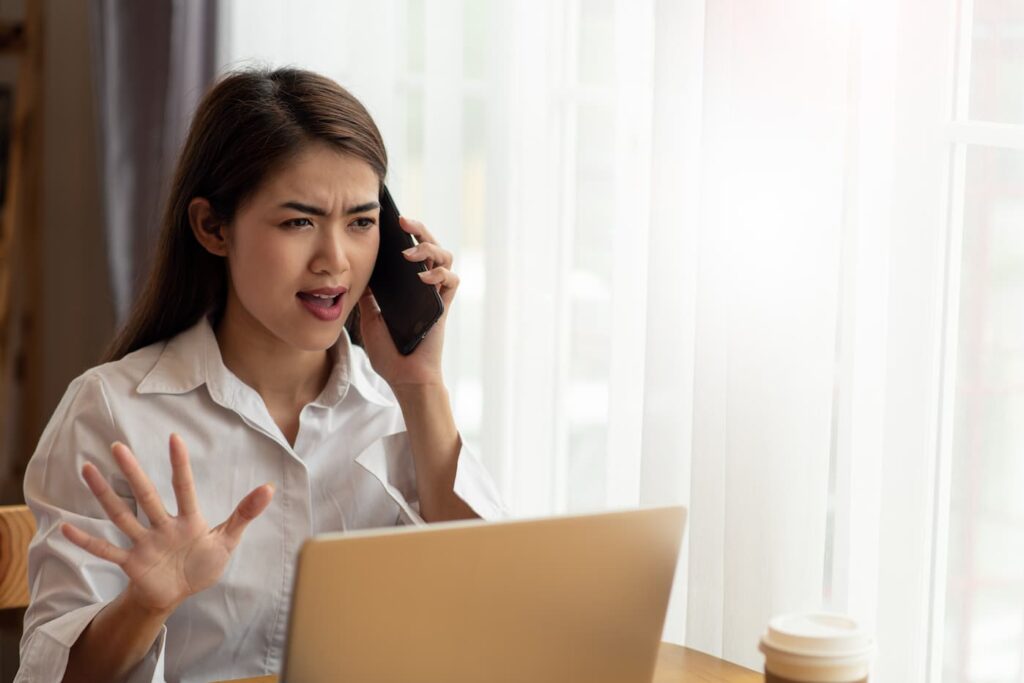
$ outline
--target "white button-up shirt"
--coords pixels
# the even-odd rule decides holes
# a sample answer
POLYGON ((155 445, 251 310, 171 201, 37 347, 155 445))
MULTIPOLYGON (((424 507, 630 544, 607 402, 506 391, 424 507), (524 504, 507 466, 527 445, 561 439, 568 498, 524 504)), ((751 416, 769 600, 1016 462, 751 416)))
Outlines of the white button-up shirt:
MULTIPOLYGON (((24 494, 39 527, 29 549, 30 604, 26 613, 18 682, 58 682, 63 675, 71 646, 98 612, 125 589, 128 580, 119 567, 88 554, 65 539, 59 527, 64 521, 125 548, 131 543, 110 521, 79 475, 85 462, 92 462, 136 512, 131 490, 110 454, 110 443, 119 440, 130 447, 170 510, 174 511, 168 440, 171 431, 180 434, 189 449, 200 508, 211 527, 227 518, 244 494, 269 481, 277 488, 270 506, 248 527, 218 584, 189 598, 172 614, 145 659, 129 674, 128 681, 206 681, 276 673, 280 670, 297 553, 303 541, 315 533, 421 523, 413 460, 401 412, 387 383, 373 372, 365 352, 343 335, 331 350, 334 368, 320 396, 302 409, 294 447, 289 445, 258 393, 225 368, 211 324, 205 319, 167 342, 157 343, 88 371, 72 382, 44 432, 25 473, 24 494)), ((475 456, 464 447, 459 455, 454 491, 484 520, 507 516, 493 481, 475 456)))

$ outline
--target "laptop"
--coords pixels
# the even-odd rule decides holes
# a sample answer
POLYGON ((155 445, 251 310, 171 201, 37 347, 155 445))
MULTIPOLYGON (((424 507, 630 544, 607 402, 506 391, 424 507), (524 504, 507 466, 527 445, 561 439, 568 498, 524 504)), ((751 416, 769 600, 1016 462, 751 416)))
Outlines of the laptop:
POLYGON ((323 535, 309 539, 300 550, 290 616, 282 683, 651 683, 686 518, 686 508, 676 506, 570 516, 489 522, 470 520, 323 535))

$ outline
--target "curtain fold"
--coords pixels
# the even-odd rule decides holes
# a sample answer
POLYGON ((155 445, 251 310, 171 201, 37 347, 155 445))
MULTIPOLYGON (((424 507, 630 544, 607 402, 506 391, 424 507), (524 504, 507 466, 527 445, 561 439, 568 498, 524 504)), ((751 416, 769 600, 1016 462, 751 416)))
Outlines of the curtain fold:
POLYGON ((216 2, 212 0, 153 0, 145 2, 124 2, 117 0, 93 0, 91 10, 94 66, 105 229, 111 286, 117 323, 123 322, 145 277, 145 270, 156 238, 176 158, 187 131, 193 109, 216 74, 216 2))
POLYGON ((780 612, 821 609, 823 596, 839 296, 847 136, 849 12, 840 6, 809 1, 795 4, 750 6, 733 2, 707 3, 705 24, 702 203, 697 291, 689 596, 688 643, 750 667, 762 664, 756 644, 770 617, 780 612))

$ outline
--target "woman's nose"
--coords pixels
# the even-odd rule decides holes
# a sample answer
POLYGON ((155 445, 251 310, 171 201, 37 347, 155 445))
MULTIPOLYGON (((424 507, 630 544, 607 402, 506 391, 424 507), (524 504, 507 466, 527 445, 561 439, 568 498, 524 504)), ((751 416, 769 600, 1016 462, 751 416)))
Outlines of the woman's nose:
POLYGON ((349 268, 346 245, 342 236, 332 233, 325 236, 318 244, 317 251, 311 264, 311 270, 318 272, 341 273, 349 268))

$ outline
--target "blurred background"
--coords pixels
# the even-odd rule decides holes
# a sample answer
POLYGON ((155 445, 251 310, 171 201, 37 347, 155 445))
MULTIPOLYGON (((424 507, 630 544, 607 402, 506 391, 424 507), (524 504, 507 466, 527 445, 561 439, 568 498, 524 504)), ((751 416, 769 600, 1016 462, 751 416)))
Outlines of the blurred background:
MULTIPOLYGON (((810 608, 849 611, 874 631, 879 645, 872 680, 884 683, 1021 683, 1024 679, 1024 419, 1024 286, 1024 4, 1017 0, 409 0, 197 0, 4 2, 0 10, 0 152, 4 159, 0 260, 2 503, 19 502, 23 467, 69 381, 95 363, 129 306, 146 269, 170 175, 196 101, 221 72, 253 65, 305 67, 331 76, 363 101, 382 129, 391 161, 388 182, 403 213, 423 220, 454 254, 463 283, 451 318, 445 362, 459 427, 490 469, 515 515, 532 516, 660 504, 688 504, 691 516, 663 637, 756 669, 762 665, 756 642, 771 615, 810 608)), ((16 668, 9 641, 0 669, 16 668)))

